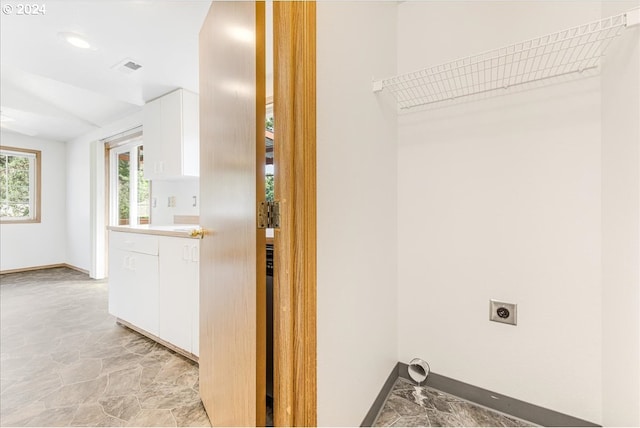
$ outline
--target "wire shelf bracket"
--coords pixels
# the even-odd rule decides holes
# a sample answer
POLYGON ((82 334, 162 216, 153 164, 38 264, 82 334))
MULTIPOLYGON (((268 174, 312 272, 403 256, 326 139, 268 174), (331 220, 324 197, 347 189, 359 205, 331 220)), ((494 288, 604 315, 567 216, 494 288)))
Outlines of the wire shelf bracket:
POLYGON ((622 33, 624 29, 640 24, 640 8, 635 8, 624 13, 518 43, 420 70, 388 78, 373 81, 373 92, 389 91, 394 95, 400 109, 406 109, 444 101, 551 78, 581 72, 598 67, 600 59, 604 54, 611 41, 622 33))

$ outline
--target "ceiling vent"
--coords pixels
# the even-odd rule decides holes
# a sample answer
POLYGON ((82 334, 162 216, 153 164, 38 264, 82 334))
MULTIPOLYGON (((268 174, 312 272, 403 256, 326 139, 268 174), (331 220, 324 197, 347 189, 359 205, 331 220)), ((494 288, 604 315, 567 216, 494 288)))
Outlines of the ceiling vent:
POLYGON ((125 59, 116 64, 112 68, 124 74, 130 74, 142 68, 142 65, 133 60, 129 58, 125 58, 125 59))

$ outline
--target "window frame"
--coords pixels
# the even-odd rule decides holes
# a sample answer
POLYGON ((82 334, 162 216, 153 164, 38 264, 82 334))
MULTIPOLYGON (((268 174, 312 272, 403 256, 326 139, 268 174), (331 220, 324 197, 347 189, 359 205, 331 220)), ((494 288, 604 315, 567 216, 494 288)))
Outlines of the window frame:
POLYGON ((42 155, 40 150, 28 149, 16 147, 4 146, 0 145, 0 153, 6 153, 18 155, 23 154, 30 159, 30 166, 29 170, 30 184, 29 198, 30 210, 33 214, 28 217, 0 217, 0 224, 20 224, 41 223, 42 200, 41 197, 41 171, 42 167, 41 162, 42 155))
MULTIPOLYGON (((108 222, 108 226, 121 226, 119 223, 118 177, 118 155, 127 152, 131 152, 144 144, 143 132, 139 131, 126 136, 114 139, 105 143, 107 151, 108 172, 108 193, 107 200, 108 222)), ((129 222, 128 226, 139 226, 137 206, 138 190, 137 184, 138 180, 138 163, 137 156, 131 156, 130 173, 130 182, 136 182, 135 188, 130 188, 129 201, 129 222), (135 218, 135 224, 131 221, 135 218)), ((151 220, 151 198, 149 198, 149 224, 151 220)), ((150 180, 146 179, 149 183, 151 187, 150 180)))

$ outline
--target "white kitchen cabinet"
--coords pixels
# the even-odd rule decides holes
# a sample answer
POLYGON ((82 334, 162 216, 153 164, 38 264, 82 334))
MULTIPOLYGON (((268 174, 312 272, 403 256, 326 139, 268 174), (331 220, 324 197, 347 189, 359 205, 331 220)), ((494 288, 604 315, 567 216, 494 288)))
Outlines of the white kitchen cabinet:
POLYGON ((147 103, 143 110, 143 126, 145 174, 146 179, 170 179, 184 177, 199 177, 199 116, 198 95, 183 89, 179 89, 147 103))
POLYGON ((120 319, 164 342, 185 351, 185 355, 199 355, 199 249, 200 243, 198 239, 125 232, 111 230, 109 237, 109 312, 120 319))
POLYGON ((193 354, 198 356, 199 306, 199 240, 195 239, 170 237, 160 237, 159 292, 159 312, 160 316, 159 333, 160 338, 181 348, 193 354))
POLYGON ((159 330, 158 313, 158 238, 154 236, 118 232, 110 231, 109 252, 109 312, 113 315, 136 326, 150 334, 157 335, 159 330))

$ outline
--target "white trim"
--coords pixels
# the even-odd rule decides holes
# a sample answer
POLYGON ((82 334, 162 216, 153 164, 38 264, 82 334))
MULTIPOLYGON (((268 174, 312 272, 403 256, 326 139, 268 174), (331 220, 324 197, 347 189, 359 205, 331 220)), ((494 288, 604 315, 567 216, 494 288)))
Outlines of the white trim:
POLYGON ((90 152, 90 160, 91 164, 90 169, 90 226, 91 254, 90 277, 96 279, 102 279, 107 276, 106 257, 106 241, 105 237, 106 231, 105 204, 106 194, 105 155, 104 144, 100 141, 95 141, 91 143, 90 152))

